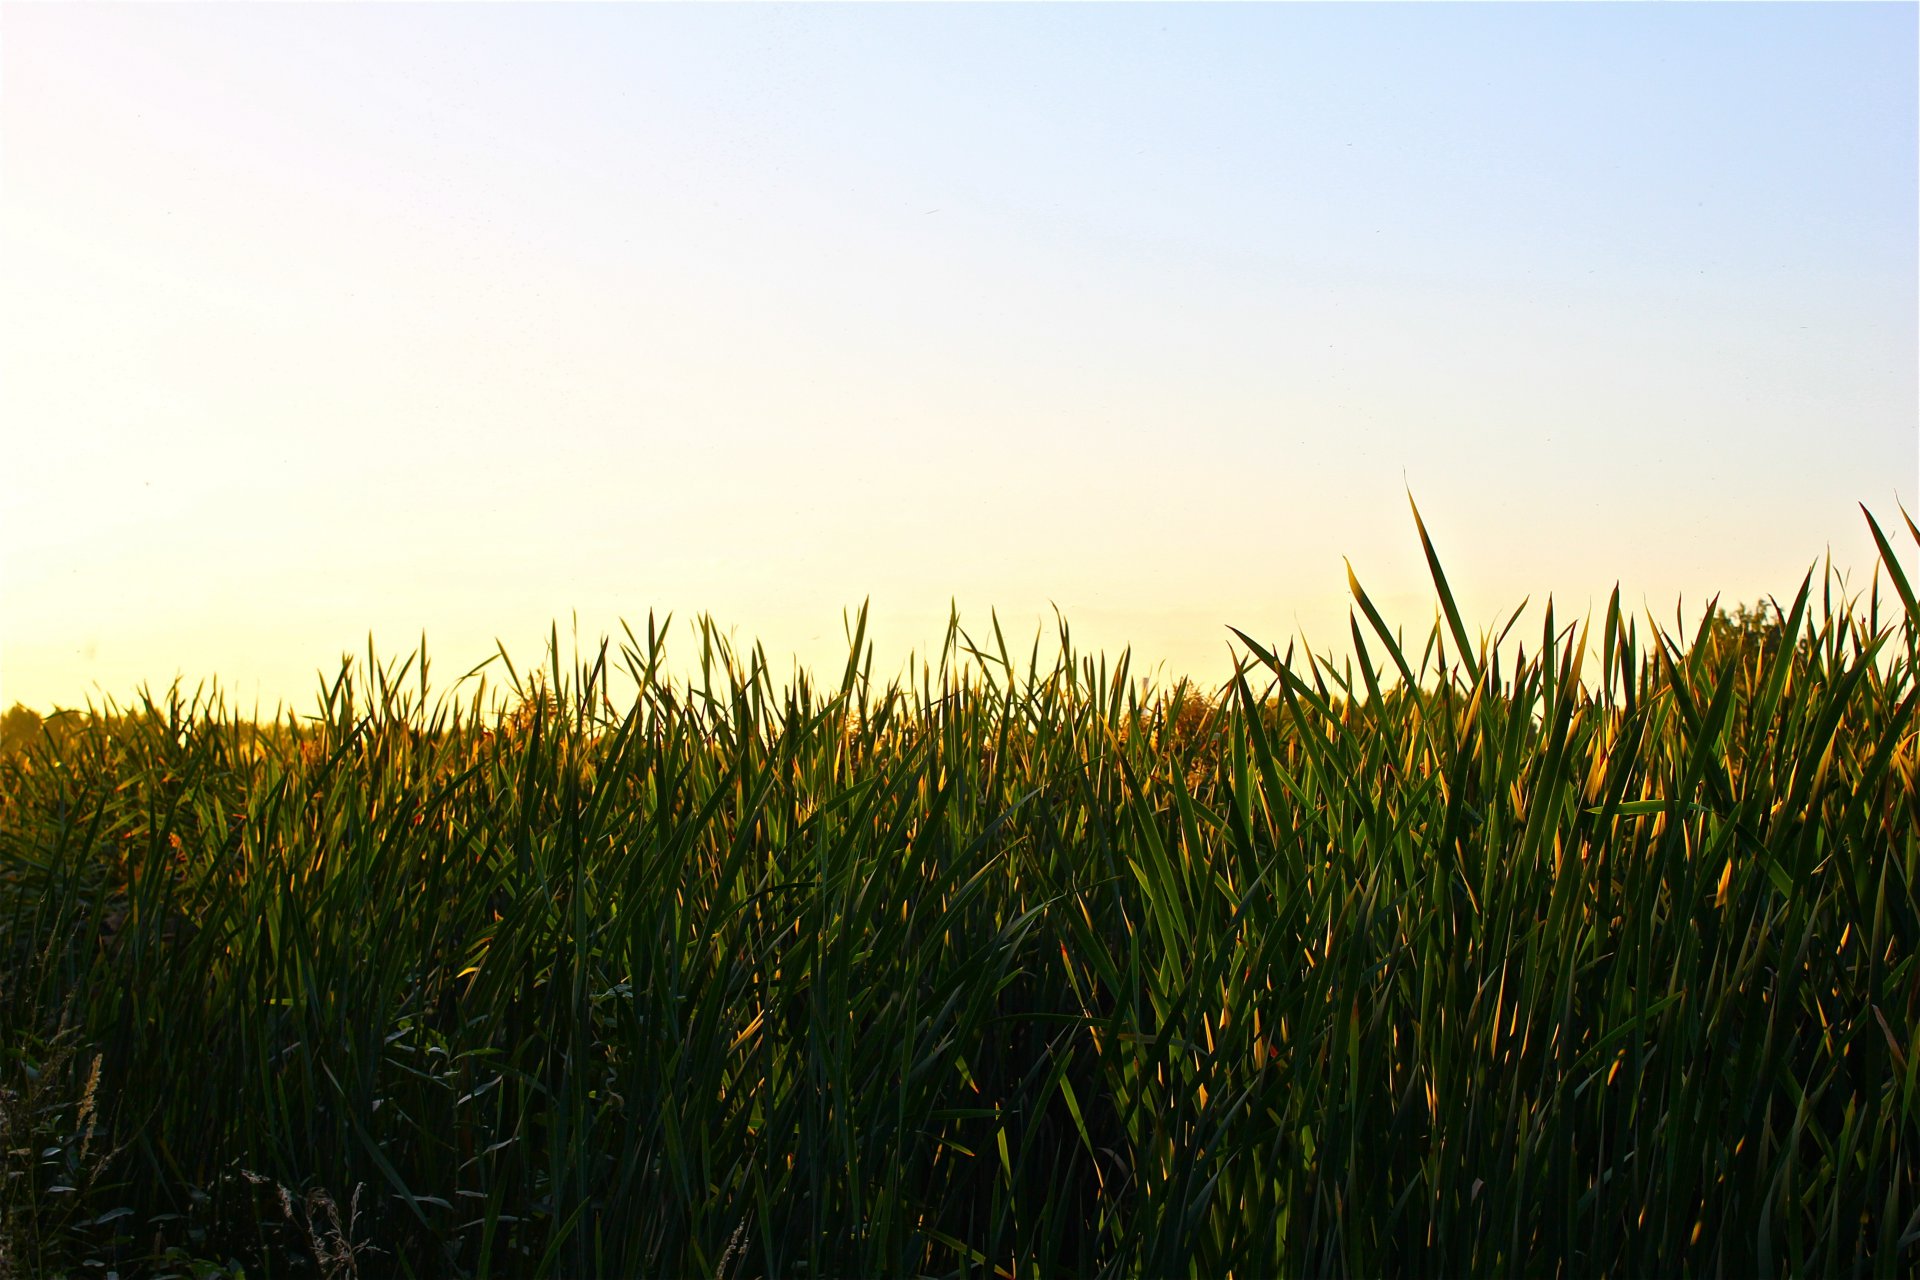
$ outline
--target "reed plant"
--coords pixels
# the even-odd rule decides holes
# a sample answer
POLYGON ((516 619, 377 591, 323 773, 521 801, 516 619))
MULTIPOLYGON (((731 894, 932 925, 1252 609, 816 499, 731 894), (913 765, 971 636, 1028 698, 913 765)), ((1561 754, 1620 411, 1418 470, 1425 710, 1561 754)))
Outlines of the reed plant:
POLYGON ((1218 689, 1158 688, 1059 637, 1053 658, 952 626, 942 651, 878 681, 860 615, 838 680, 774 679, 764 655, 695 627, 696 676, 670 678, 664 624, 523 673, 501 660, 436 694, 425 657, 345 664, 310 714, 262 725, 182 690, 61 720, 0 763, 0 1024, 15 1101, 31 1083, 54 1141, 9 1137, 3 1247, 35 1250, 29 1274, 867 1276, 1910 1275, 1920 1261, 1920 915, 1915 675, 1920 607, 1879 524, 1882 565, 1866 593, 1810 573, 1768 632, 1714 623, 1682 635, 1609 604, 1604 617, 1470 632, 1422 526, 1439 603, 1430 633, 1406 644, 1355 581, 1351 655, 1338 661, 1241 638, 1244 657, 1218 689), (82 1096, 96 1170, 70 1180, 82 1096))

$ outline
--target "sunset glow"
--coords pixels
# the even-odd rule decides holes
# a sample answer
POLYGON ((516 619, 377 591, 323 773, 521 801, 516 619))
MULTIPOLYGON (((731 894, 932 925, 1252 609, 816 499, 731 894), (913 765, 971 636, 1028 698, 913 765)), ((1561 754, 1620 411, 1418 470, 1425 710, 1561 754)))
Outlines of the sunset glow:
POLYGON ((1825 552, 1866 584, 1875 555, 1858 507, 1916 506, 1916 15, 1912 5, 1140 7, 9 6, 0 34, 5 455, 0 701, 46 708, 214 676, 243 703, 304 702, 342 651, 429 645, 455 675, 495 650, 537 651, 555 620, 591 641, 625 619, 709 613, 781 664, 842 661, 842 611, 870 598, 879 667, 938 641, 950 611, 1028 640, 1060 610, 1080 643, 1218 682, 1231 631, 1337 646, 1346 631, 1348 558, 1387 617, 1424 631, 1434 604, 1406 496, 1417 498, 1472 621, 1492 624, 1526 596, 1581 613, 1613 588, 1636 610, 1789 593, 1825 552))

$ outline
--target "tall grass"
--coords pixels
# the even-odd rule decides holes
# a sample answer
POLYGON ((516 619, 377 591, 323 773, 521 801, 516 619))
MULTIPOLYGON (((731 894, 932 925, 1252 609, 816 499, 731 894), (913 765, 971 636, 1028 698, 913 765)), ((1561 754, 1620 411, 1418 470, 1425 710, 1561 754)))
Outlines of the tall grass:
POLYGON ((1216 696, 1151 688, 1062 642, 1051 666, 960 630, 907 680, 876 683, 861 622, 838 682, 773 681, 763 657, 699 629, 700 677, 669 680, 660 629, 506 680, 515 697, 495 706, 478 679, 435 696, 424 659, 343 668, 311 716, 263 726, 180 692, 49 727, 40 745, 0 763, 0 1021, 15 1112, 32 1085, 31 1141, 7 1153, 5 1245, 21 1273, 241 1261, 250 1275, 1194 1275, 1910 1275, 1920 1257, 1916 681, 1920 610, 1878 525, 1890 596, 1851 597, 1811 577, 1782 608, 1777 644, 1708 621, 1684 637, 1620 613, 1569 625, 1549 608, 1518 656, 1467 629, 1425 536, 1441 607, 1430 635, 1403 647, 1356 582, 1351 661, 1284 656, 1256 643, 1216 696), (89 1144, 112 1157, 82 1183, 71 1177, 85 1073, 97 1062, 89 1144))

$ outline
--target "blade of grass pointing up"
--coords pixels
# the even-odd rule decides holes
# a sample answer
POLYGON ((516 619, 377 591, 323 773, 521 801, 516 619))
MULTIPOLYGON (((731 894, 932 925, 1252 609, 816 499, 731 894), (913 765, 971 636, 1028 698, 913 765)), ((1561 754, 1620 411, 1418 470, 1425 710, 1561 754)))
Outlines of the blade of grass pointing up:
POLYGON ((1474 649, 1462 620, 1440 561, 1413 498, 1409 493, 1409 501, 1422 545, 1449 627, 1458 646, 1462 663, 1475 681, 1479 680, 1480 670, 1474 649))
MULTIPOLYGON (((1418 681, 1408 664, 1398 641, 1366 594, 1349 561, 1346 567, 1351 592, 1373 628, 1385 644, 1408 689, 1418 691, 1418 681)), ((1356 631, 1356 647, 1360 644, 1356 631)))
MULTIPOLYGON (((1867 520, 1877 546, 1897 592, 1906 608, 1910 618, 1920 619, 1920 605, 1894 550, 1870 511, 1861 503, 1861 509, 1867 520)), ((1916 532, 1916 538, 1920 540, 1920 532, 1916 532)), ((1908 526, 1912 528, 1911 519, 1908 526)))

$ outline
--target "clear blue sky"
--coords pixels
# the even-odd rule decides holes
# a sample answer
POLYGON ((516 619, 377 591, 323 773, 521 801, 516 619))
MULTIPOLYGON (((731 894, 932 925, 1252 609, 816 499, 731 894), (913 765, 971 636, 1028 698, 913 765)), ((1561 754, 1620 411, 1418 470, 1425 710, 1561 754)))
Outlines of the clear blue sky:
POLYGON ((1424 631, 1433 609, 1404 494, 1413 489, 1474 622, 1491 624, 1528 594, 1580 613, 1611 589, 1652 610, 1787 592, 1827 549, 1864 584, 1873 557, 1855 504, 1916 506, 1916 6, 1775 5, 17 7, 0 17, 0 400, 7 426, 0 699, 44 706, 215 674, 244 698, 308 700, 315 671, 367 637, 398 650, 426 631, 444 670, 539 645, 554 617, 597 635, 623 616, 710 611, 781 658, 837 662, 842 608, 872 596, 883 668, 937 637, 950 601, 1028 636, 1056 602, 1085 641, 1211 678, 1225 675, 1226 625, 1336 647, 1346 619, 1345 556, 1393 620, 1424 631))

